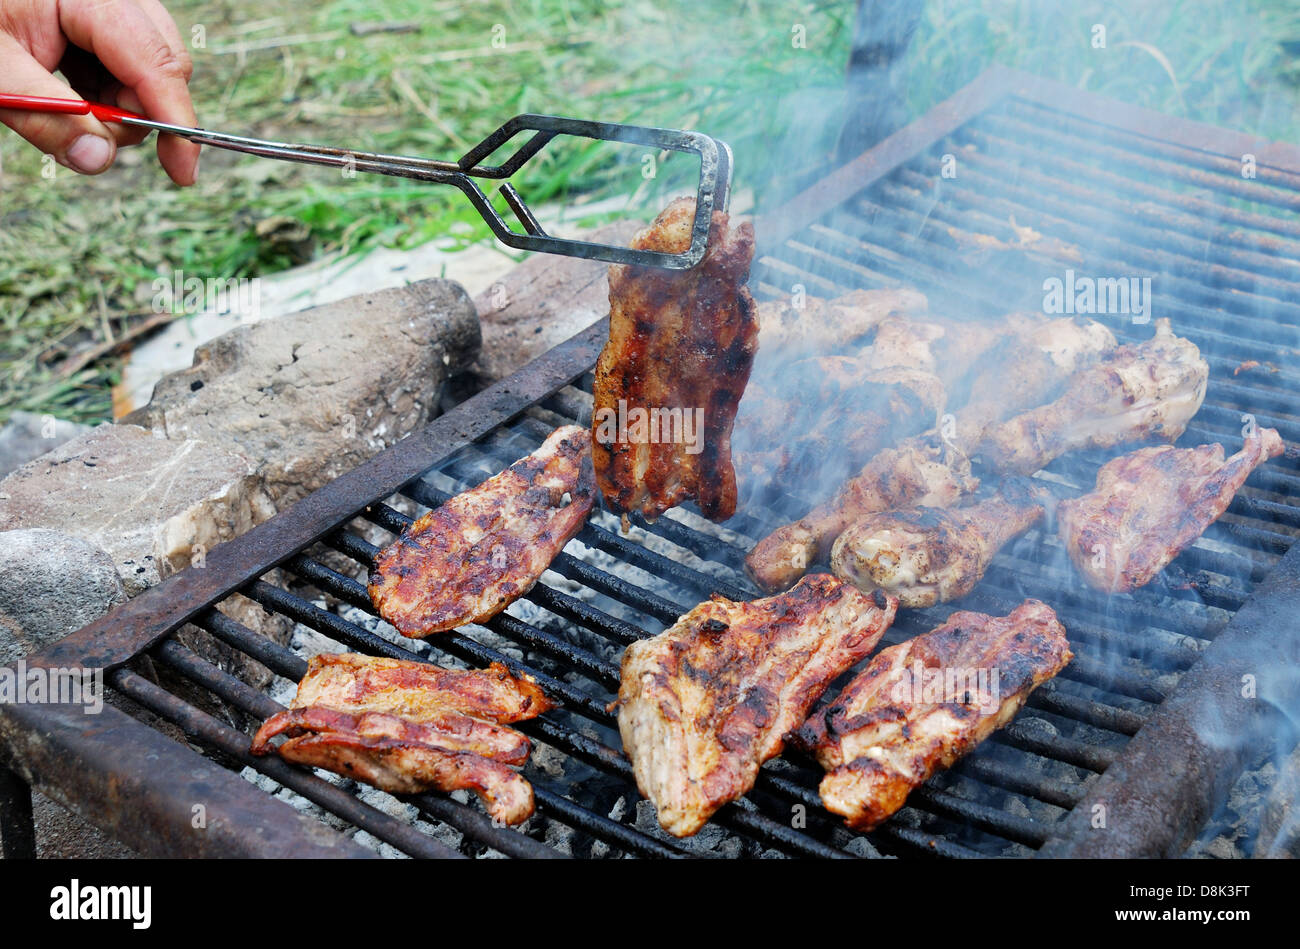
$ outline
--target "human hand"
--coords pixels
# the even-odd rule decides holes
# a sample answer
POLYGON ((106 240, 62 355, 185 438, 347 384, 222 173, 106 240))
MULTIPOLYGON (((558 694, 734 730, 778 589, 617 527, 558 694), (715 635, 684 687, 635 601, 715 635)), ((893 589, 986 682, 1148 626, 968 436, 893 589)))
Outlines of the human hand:
MULTIPOLYGON (((192 63, 176 25, 159 0, 0 0, 0 92, 59 98, 77 97, 145 114, 151 119, 193 127, 196 120, 187 85, 192 73, 192 63), (68 83, 52 74, 60 70, 68 83)), ((140 144, 149 130, 104 123, 89 115, 49 114, 0 109, 0 121, 67 167, 86 174, 97 174, 111 166, 117 147, 140 144)), ((160 133, 157 148, 159 160, 173 181, 183 186, 194 183, 199 155, 198 144, 160 133)))

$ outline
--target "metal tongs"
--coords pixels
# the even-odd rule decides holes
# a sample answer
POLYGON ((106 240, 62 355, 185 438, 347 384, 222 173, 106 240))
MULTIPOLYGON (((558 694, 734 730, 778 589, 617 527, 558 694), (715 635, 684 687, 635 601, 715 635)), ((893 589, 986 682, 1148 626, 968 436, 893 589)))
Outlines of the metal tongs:
POLYGON ((509 120, 455 162, 363 152, 325 146, 277 142, 158 122, 119 108, 79 100, 0 94, 0 108, 69 114, 90 114, 103 121, 150 129, 182 137, 198 143, 271 158, 352 169, 455 186, 465 194, 499 240, 510 247, 609 262, 672 269, 688 269, 699 263, 705 255, 713 210, 727 210, 732 166, 731 148, 722 141, 697 132, 579 120, 548 115, 522 114, 509 120), (558 135, 649 146, 659 149, 698 154, 701 164, 691 245, 685 252, 674 254, 554 237, 546 233, 514 187, 506 180, 498 190, 524 230, 513 230, 473 179, 508 179, 558 135), (480 164, 522 130, 536 133, 500 165, 480 164))

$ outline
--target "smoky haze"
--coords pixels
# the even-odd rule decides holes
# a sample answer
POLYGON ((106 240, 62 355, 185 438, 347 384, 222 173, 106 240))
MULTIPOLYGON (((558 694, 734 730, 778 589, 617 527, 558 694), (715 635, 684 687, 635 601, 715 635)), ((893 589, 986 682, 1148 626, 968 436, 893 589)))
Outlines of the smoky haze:
MULTIPOLYGON (((874 364, 918 368, 912 353, 891 361, 875 326, 832 350, 769 342, 759 352, 733 439, 743 510, 770 528, 797 518, 828 498, 879 449, 961 417, 975 387, 1016 386, 1005 346, 991 346, 965 366, 957 356, 986 330, 1027 338, 1048 320, 1096 321, 1122 345, 1143 345, 1166 320, 1173 333, 1194 343, 1210 369, 1207 399, 1175 443, 1180 447, 1219 443, 1227 456, 1239 451, 1252 424, 1278 428, 1291 449, 1253 476, 1225 515, 1147 586, 1129 594, 1105 594, 1087 586, 1065 552, 1052 502, 1040 524, 1006 545, 985 581, 968 598, 920 613, 930 626, 955 606, 1003 613, 1021 597, 1038 596, 1060 610, 1080 657, 1052 686, 1061 694, 1146 717, 1169 695, 1277 562, 1295 534, 1297 413, 1300 238, 1294 219, 1297 166, 1262 161, 1252 136, 1286 137, 1297 97, 1275 49, 1263 54, 1253 30, 1270 28, 1281 8, 1237 3, 1213 9, 1231 23, 1213 55, 1251 62, 1252 82, 1225 86, 1188 36, 1160 5, 1141 3, 1122 12, 1104 4, 927 4, 920 18, 878 16, 849 40, 866 70, 834 91, 790 90, 765 104, 786 121, 758 162, 737 149, 737 177, 754 187, 759 248, 750 282, 764 312, 830 320, 824 302, 860 290, 924 293, 925 306, 900 306, 899 317, 944 327, 947 340, 963 340, 956 354, 931 348, 944 398, 927 401, 916 379, 863 384, 874 364), (1005 63, 1063 83, 1009 80, 1010 94, 963 100, 985 66, 1005 63), (1245 134, 1181 137, 1130 106, 1148 107, 1245 134), (891 119, 920 121, 838 176, 830 170, 860 154, 839 152, 848 141, 866 150, 891 119), (924 111, 952 93, 969 117, 924 111), (891 67, 879 65, 880 48, 901 43, 891 67)), ((1251 698, 1261 709, 1248 730, 1209 704, 1195 718, 1196 733, 1210 746, 1281 757, 1293 746, 1300 709, 1300 683, 1291 665, 1264 665, 1248 648, 1224 656, 1251 665, 1251 698)), ((1090 492, 1104 462, 1161 439, 1157 433, 1111 446, 1068 451, 1036 476, 1055 501, 1090 492)), ((1047 715, 1037 724, 1116 755, 1128 738, 1097 722, 1071 723, 1047 715)), ((998 474, 977 464, 981 498, 998 486, 998 474)), ((1253 848, 1252 830, 1237 842, 1245 853, 1253 848)))

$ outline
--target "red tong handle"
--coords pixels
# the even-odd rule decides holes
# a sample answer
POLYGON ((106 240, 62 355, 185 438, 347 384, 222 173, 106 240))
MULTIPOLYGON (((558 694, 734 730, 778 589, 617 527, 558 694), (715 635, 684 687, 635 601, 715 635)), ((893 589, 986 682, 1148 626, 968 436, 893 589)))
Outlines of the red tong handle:
POLYGON ((104 122, 119 122, 125 119, 144 119, 144 117, 132 112, 115 107, 78 100, 7 94, 0 93, 0 108, 8 108, 37 112, 84 115, 89 113, 104 122))

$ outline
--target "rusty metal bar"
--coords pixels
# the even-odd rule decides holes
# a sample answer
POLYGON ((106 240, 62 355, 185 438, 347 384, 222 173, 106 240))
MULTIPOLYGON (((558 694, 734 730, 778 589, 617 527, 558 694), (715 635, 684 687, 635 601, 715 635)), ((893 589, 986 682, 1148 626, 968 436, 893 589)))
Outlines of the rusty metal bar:
MULTIPOLYGON (((960 129, 954 136, 958 141, 968 140, 989 152, 993 144, 1002 155, 1016 158, 1015 169, 1022 174, 1026 168, 1041 169, 1044 176, 1050 171, 1058 182, 1063 176, 1074 182, 1086 183, 1091 200, 1124 208, 1131 214, 1164 228, 1206 236, 1219 236, 1228 224, 1237 225, 1232 236, 1257 253, 1284 259, 1300 252, 1300 223, 1276 216, 1258 214, 1211 202, 1187 193, 1172 191, 1115 170, 1123 166, 1098 167, 1074 160, 1068 155, 1079 155, 1078 151, 1053 149, 1039 140, 1007 138, 992 131, 1006 116, 988 117, 960 129)), ((962 152, 962 161, 977 164, 1000 165, 978 150, 962 152)))
POLYGON ((1182 853, 1221 803, 1247 763, 1257 758, 1285 729, 1284 718, 1300 706, 1300 546, 1295 546, 1207 649, 1202 661, 1186 673, 1175 692, 1158 708, 1039 852, 1050 857, 1171 857, 1182 853))
POLYGON ((1236 160, 1244 153, 1256 154, 1258 164, 1296 175, 1300 165, 1300 146, 1273 141, 1212 125, 1162 113, 1125 103, 1054 80, 995 65, 980 76, 977 82, 988 76, 1002 83, 1015 97, 1040 106, 1044 111, 1087 119, 1098 125, 1129 132, 1154 150, 1173 144, 1185 149, 1188 162, 1197 155, 1220 156, 1236 160), (1061 110, 1062 103, 1069 103, 1068 113, 1061 110))
MULTIPOLYGON (((1098 136, 1111 144, 1093 143, 1093 149, 1104 153, 1122 163, 1148 171, 1157 176, 1172 175, 1195 187, 1217 190, 1227 195, 1254 203, 1270 204, 1292 212, 1300 211, 1300 177, 1293 171, 1257 158, 1257 179, 1249 180, 1241 176, 1242 159, 1246 151, 1255 154, 1249 147, 1231 154, 1217 154, 1205 150, 1200 142, 1191 148, 1144 136, 1103 121, 1091 123, 1098 136)), ((1049 127, 1059 139, 1085 146, 1089 140, 1078 137, 1078 116, 1036 103, 1027 117, 1035 133, 1049 127)))
POLYGON ((374 853, 282 802, 167 736, 107 704, 96 714, 87 714, 85 705, 51 704, 0 704, 0 750, 22 780, 144 856, 227 857, 375 857, 374 853))

